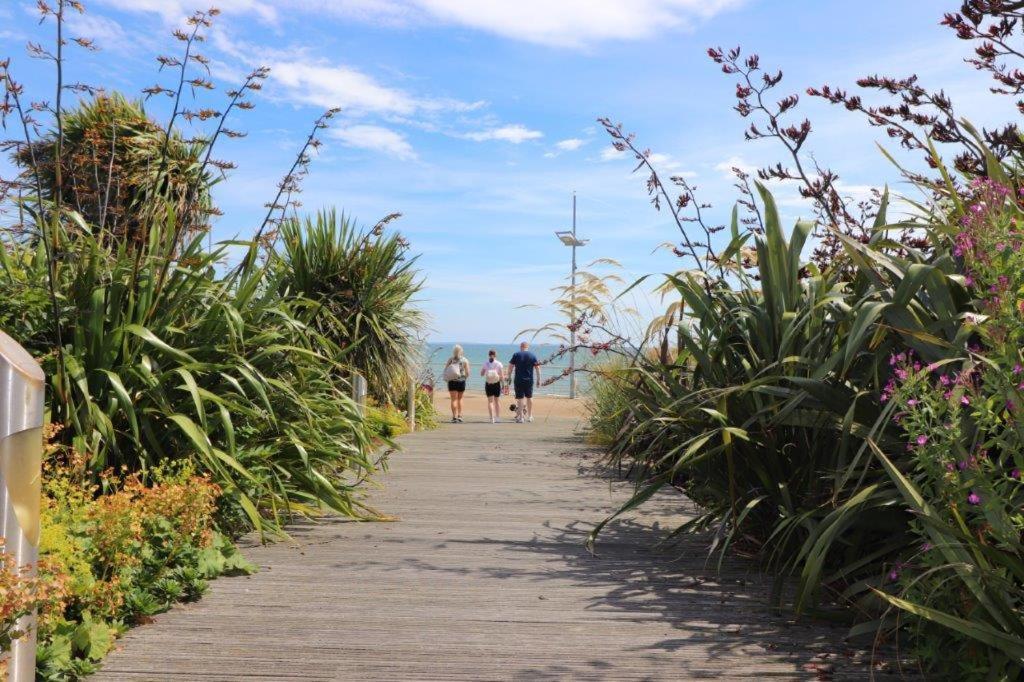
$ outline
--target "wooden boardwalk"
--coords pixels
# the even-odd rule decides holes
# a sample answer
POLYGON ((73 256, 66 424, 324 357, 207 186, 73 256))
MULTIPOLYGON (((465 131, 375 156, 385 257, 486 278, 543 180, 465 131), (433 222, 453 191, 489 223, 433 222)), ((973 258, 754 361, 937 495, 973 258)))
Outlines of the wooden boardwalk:
POLYGON ((603 479, 566 419, 526 425, 468 423, 407 437, 372 503, 402 519, 394 523, 324 522, 295 529, 298 546, 286 542, 245 551, 262 569, 254 577, 218 579, 200 602, 179 607, 126 634, 96 680, 677 680, 715 678, 868 679, 870 668, 842 644, 843 631, 773 616, 763 604, 769 581, 736 561, 721 575, 704 569, 706 542, 695 540, 667 554, 650 549, 662 523, 677 521, 682 499, 669 492, 605 531, 593 556, 582 545, 589 528, 628 494, 628 485, 603 479))

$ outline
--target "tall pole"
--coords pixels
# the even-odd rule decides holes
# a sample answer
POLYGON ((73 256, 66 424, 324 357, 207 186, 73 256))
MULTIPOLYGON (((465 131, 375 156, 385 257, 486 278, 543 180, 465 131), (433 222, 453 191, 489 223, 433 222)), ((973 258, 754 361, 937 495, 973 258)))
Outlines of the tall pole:
POLYGON ((573 241, 572 248, 571 281, 571 291, 570 295, 572 320, 571 318, 570 341, 570 399, 576 399, 576 376, 575 371, 576 337, 575 329, 576 317, 576 309, 574 304, 577 266, 576 261, 576 194, 574 190, 573 195, 573 209, 572 232, 573 241))

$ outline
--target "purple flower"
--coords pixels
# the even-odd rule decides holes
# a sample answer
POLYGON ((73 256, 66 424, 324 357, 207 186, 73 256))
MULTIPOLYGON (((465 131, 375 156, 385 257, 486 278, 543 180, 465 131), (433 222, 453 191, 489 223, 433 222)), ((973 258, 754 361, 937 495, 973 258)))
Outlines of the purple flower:
POLYGON ((961 397, 960 401, 962 405, 970 405, 970 401, 967 396, 961 396, 961 397))
POLYGON ((894 568, 895 569, 891 570, 888 576, 890 581, 894 582, 898 580, 900 575, 898 571, 894 568))
POLYGON ((928 440, 928 436, 921 434, 923 435, 919 435, 916 439, 916 442, 918 446, 923 446, 927 444, 928 440))
POLYGON ((907 401, 907 405, 911 407, 917 405, 919 401, 915 399, 908 399, 907 401))
POLYGON ((976 492, 971 492, 967 498, 967 502, 972 505, 979 505, 981 502, 981 498, 976 492))
POLYGON ((1022 366, 1019 362, 1014 365, 1014 366, 1012 370, 1013 374, 1018 375, 1024 372, 1024 366, 1022 366))
POLYGON ((926 552, 931 551, 929 550, 933 549, 933 545, 928 542, 924 542, 921 547, 921 551, 926 552))
POLYGON ((1018 481, 1021 477, 1021 473, 1019 469, 1020 468, 1013 468, 1010 473, 1010 477, 1018 481))

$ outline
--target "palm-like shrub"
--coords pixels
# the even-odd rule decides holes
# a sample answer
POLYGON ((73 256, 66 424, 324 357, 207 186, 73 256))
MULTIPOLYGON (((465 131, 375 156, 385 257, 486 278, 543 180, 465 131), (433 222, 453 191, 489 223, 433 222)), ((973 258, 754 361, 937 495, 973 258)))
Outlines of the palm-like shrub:
MULTIPOLYGON (((146 242, 145 230, 166 203, 174 208, 179 229, 188 234, 206 228, 211 209, 209 190, 213 180, 203 164, 204 145, 186 142, 176 131, 170 135, 146 114, 141 102, 130 101, 118 93, 97 95, 64 114, 60 190, 63 205, 78 213, 93 232, 135 243, 146 242)), ((21 146, 13 159, 22 169, 26 184, 34 190, 40 189, 44 200, 53 201, 57 197, 56 132, 52 131, 31 145, 21 146)))
POLYGON ((421 285, 414 258, 407 255, 407 243, 401 235, 384 231, 381 225, 369 230, 360 230, 350 218, 330 210, 303 219, 286 222, 281 229, 281 250, 273 259, 274 278, 280 294, 300 296, 317 304, 310 317, 312 325, 345 353, 336 359, 371 380, 369 389, 382 402, 403 394, 418 347, 417 335, 425 321, 414 304, 421 285))
MULTIPOLYGON (((684 274, 669 278, 686 314, 678 328, 679 355, 666 364, 655 354, 639 354, 637 364, 617 382, 626 391, 617 440, 610 453, 614 461, 628 460, 643 482, 636 499, 644 499, 666 484, 679 484, 705 511, 679 531, 718 528, 716 546, 724 550, 736 539, 742 539, 748 551, 758 551, 781 573, 801 566, 800 550, 843 496, 850 467, 855 467, 856 445, 842 437, 844 423, 872 421, 878 414, 843 377, 858 376, 871 383, 871 371, 857 354, 848 359, 836 351, 855 324, 835 273, 804 276, 801 252, 812 225, 799 222, 789 240, 784 236, 772 196, 763 189, 765 234, 741 234, 734 219, 732 241, 723 255, 739 285, 684 274), (741 263, 740 252, 749 240, 755 241, 756 271, 748 274, 741 263)), ((887 540, 876 545, 882 555, 900 545, 891 535, 895 525, 887 516, 870 513, 870 504, 859 505, 857 521, 861 535, 887 540)), ((814 581, 813 599, 821 582, 814 581)))
MULTIPOLYGON (((686 275, 670 278, 686 309, 677 358, 665 364, 655 353, 641 354, 616 383, 618 412, 595 412, 603 431, 618 427, 610 458, 631 464, 641 484, 626 508, 640 504, 664 484, 678 485, 703 508, 702 514, 681 526, 678 532, 713 528, 712 551, 737 546, 760 557, 779 575, 800 577, 793 604, 803 612, 836 603, 849 606, 858 633, 884 632, 909 621, 917 654, 943 674, 975 679, 990 673, 1014 679, 1024 667, 1024 576, 1020 525, 1022 453, 1018 406, 1024 404, 1024 360, 1021 356, 1021 249, 1019 193, 1010 173, 990 159, 994 181, 976 181, 967 197, 949 180, 932 207, 912 223, 886 225, 884 205, 867 243, 840 235, 850 266, 827 273, 801 272, 800 249, 809 226, 798 225, 791 240, 783 239, 770 195, 762 191, 766 232, 756 240, 756 280, 733 261, 734 287, 686 275), (890 233, 913 227, 929 246, 921 251, 888 239, 890 233)), ((722 257, 732 258, 750 235, 738 235, 734 221, 734 238, 722 257)))
MULTIPOLYGON (((204 252, 199 235, 177 248, 171 211, 167 223, 151 225, 140 257, 123 242, 84 232, 59 237, 69 256, 58 269, 57 290, 65 352, 57 354, 54 326, 19 328, 9 316, 10 331, 40 357, 53 380, 48 400, 53 420, 68 425, 63 435, 82 452, 90 453, 93 472, 122 465, 131 470, 144 469, 166 458, 192 458, 225 489, 225 501, 253 526, 276 525, 291 511, 331 510, 359 515, 361 506, 352 496, 352 483, 374 469, 367 428, 338 376, 337 347, 303 322, 315 305, 299 297, 281 297, 265 266, 251 265, 224 278, 214 268, 224 251, 204 252)), ((0 299, 36 301, 32 283, 45 281, 46 259, 41 247, 9 241, 0 278, 0 299)))

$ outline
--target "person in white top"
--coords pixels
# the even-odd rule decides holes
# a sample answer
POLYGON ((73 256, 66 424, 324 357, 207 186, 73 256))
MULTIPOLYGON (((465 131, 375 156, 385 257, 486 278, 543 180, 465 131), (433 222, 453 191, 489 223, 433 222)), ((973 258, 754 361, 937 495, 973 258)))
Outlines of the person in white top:
POLYGON ((480 375, 484 377, 485 387, 485 393, 487 400, 489 417, 492 423, 500 422, 500 414, 499 401, 501 393, 502 380, 504 375, 502 362, 496 360, 496 351, 492 349, 488 353, 488 359, 481 367, 480 375))
POLYGON ((463 398, 466 387, 466 382, 470 373, 470 364, 463 351, 461 345, 456 344, 453 348, 452 355, 445 364, 444 374, 451 400, 452 423, 459 423, 463 421, 462 414, 463 398))

